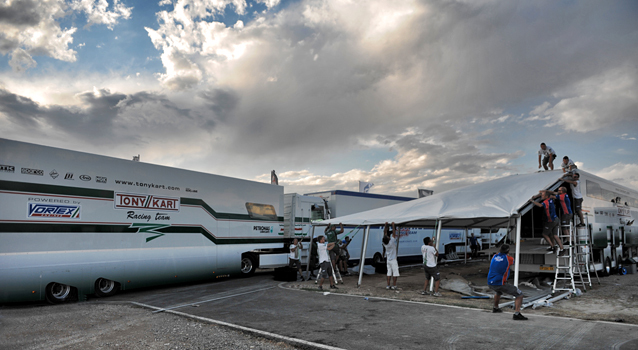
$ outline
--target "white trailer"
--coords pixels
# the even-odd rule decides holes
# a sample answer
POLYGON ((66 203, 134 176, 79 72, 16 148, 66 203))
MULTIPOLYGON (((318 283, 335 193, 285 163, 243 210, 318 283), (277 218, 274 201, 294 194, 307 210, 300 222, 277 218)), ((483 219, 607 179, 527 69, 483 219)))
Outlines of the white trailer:
MULTIPOLYGON (((592 267, 606 275, 617 270, 626 259, 636 255, 636 250, 638 246, 638 232, 635 221, 638 216, 638 191, 634 190, 579 169, 580 179, 580 187, 583 198, 582 209, 586 219, 586 226, 578 228, 576 233, 579 240, 591 242, 591 252, 594 262, 592 267)), ((556 261, 556 254, 546 254, 546 245, 539 244, 542 231, 544 216, 541 208, 531 207, 531 204, 520 212, 526 213, 522 216, 522 235, 520 271, 535 272, 554 272, 556 261)), ((565 186, 573 204, 573 198, 571 185, 563 181, 559 180, 547 189, 555 190, 560 186, 565 186)), ((574 216, 575 223, 578 223, 577 215, 574 216)))
POLYGON ((236 274, 250 274, 258 267, 275 267, 287 264, 287 250, 284 244, 283 226, 283 187, 233 178, 1 139, 0 140, 0 302, 47 300, 56 303, 76 298, 81 301, 89 294, 107 296, 121 290, 155 285, 221 278, 236 274))

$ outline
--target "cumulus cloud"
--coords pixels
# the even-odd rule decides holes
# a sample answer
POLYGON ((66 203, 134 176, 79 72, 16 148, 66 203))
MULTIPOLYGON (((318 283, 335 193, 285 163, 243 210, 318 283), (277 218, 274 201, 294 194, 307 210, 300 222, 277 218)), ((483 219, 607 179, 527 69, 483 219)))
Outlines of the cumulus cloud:
POLYGON ((0 4, 0 52, 4 55, 11 53, 11 59, 10 64, 14 71, 22 71, 36 66, 35 61, 31 56, 47 56, 59 60, 69 62, 75 62, 77 52, 69 47, 73 42, 73 36, 77 28, 61 28, 59 21, 74 12, 85 12, 88 21, 87 26, 93 24, 106 24, 111 30, 120 18, 129 18, 131 9, 114 0, 111 11, 106 0, 74 0, 69 4, 63 0, 42 1, 28 0, 22 1, 6 1, 0 4))
POLYGON ((603 169, 595 173, 597 175, 608 180, 619 183, 633 189, 638 189, 638 164, 618 163, 603 169))

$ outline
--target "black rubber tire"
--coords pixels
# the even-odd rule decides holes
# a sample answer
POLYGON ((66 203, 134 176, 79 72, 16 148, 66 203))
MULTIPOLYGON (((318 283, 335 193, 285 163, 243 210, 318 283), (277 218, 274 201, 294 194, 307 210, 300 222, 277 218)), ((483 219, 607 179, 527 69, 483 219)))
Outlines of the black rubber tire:
POLYGON ((48 303, 53 304, 59 304, 64 303, 69 301, 71 297, 73 289, 72 287, 64 284, 54 282, 49 284, 45 288, 45 297, 48 303))
POLYGON ((381 253, 376 252, 373 257, 373 261, 372 265, 376 268, 381 266, 385 266, 385 262, 381 254, 381 253))
POLYGON ((254 274, 257 267, 257 258, 255 255, 251 254, 244 254, 243 256, 242 254, 241 265, 241 275, 245 277, 246 277, 250 276, 254 274))
POLYGON ((107 297, 115 295, 119 291, 120 287, 119 283, 114 281, 103 278, 98 278, 95 282, 94 287, 95 285, 95 295, 99 297, 107 297))

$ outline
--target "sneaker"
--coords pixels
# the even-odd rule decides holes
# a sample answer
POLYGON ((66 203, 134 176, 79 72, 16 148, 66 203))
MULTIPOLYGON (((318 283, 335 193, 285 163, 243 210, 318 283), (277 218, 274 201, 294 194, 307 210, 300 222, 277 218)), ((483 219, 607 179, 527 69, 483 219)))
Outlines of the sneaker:
POLYGON ((569 255, 566 253, 568 253, 566 249, 562 249, 561 251, 560 249, 559 256, 565 256, 569 255))
POLYGON ((437 292, 436 292, 432 294, 432 296, 439 297, 441 296, 441 294, 437 292))
POLYGON ((319 291, 320 290, 323 290, 323 287, 322 286, 318 286, 319 291))
POLYGON ((524 316, 520 313, 516 314, 513 315, 513 320, 528 320, 528 318, 524 316))
POLYGON ((548 252, 553 252, 554 248, 555 247, 551 246, 546 249, 548 252))
POLYGON ((419 293, 422 295, 426 295, 430 294, 426 291, 424 290, 419 293))
POLYGON ((492 312, 495 313, 501 313, 503 312, 502 309, 498 308, 493 308, 492 312))
POLYGON ((391 286, 390 288, 391 290, 395 290, 398 288, 395 286, 391 286))
POLYGON ((337 285, 332 285, 331 284, 330 289, 339 289, 335 286, 337 285))
POLYGON ((579 223, 581 224, 576 225, 576 227, 585 227, 585 224, 579 223))
POLYGON ((386 286, 386 290, 389 290, 391 288, 388 284, 388 286, 386 286))

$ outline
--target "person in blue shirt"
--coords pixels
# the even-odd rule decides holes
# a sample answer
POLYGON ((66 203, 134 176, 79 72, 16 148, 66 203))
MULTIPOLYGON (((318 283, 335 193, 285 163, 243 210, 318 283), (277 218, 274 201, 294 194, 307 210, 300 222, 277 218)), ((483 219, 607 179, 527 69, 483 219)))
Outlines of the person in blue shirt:
POLYGON ((514 263, 514 259, 508 255, 510 249, 509 245, 506 244, 500 247, 500 252, 492 257, 488 277, 488 284, 489 288, 495 291, 493 313, 502 313, 502 310, 498 307, 501 294, 506 293, 515 296, 515 312, 513 316, 513 320, 527 320, 528 318, 522 315, 520 311, 523 299, 523 293, 515 286, 511 285, 506 282, 508 278, 510 266, 514 263))

